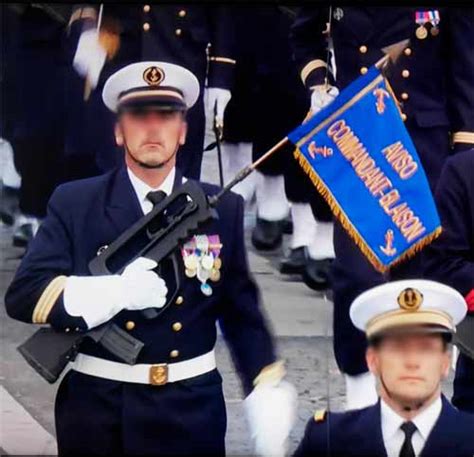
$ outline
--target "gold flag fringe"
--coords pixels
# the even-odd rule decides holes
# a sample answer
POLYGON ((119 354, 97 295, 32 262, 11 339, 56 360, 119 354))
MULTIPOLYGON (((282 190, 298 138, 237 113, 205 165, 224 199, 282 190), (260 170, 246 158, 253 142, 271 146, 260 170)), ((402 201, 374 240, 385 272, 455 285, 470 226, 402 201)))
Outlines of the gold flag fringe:
POLYGON ((398 264, 422 250, 425 246, 429 244, 441 234, 443 228, 439 227, 432 232, 421 239, 407 250, 405 253, 397 258, 387 266, 381 263, 372 250, 358 232, 340 206, 331 192, 315 171, 299 148, 295 148, 294 153, 294 157, 315 186, 318 191, 328 204, 333 214, 340 222, 343 227, 349 234, 359 248, 376 270, 383 273, 398 264))

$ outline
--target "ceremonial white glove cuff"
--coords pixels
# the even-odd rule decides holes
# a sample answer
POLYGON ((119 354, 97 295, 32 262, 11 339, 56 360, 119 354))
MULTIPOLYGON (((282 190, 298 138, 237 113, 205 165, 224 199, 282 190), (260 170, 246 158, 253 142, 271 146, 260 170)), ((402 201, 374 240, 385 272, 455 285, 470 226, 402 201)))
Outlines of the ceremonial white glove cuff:
POLYGON ((106 51, 100 43, 98 31, 94 29, 83 31, 79 39, 77 49, 73 61, 73 66, 80 75, 87 78, 92 88, 96 87, 99 79, 100 73, 105 63, 107 55, 106 51))
POLYGON ((331 103, 339 94, 339 90, 333 86, 320 85, 312 87, 311 104, 311 110, 314 115, 323 108, 331 103))
POLYGON ((226 89, 210 87, 205 89, 204 99, 207 112, 213 115, 214 113, 214 106, 216 106, 216 116, 218 121, 223 122, 224 114, 225 109, 231 98, 231 92, 226 89))
POLYGON ((297 401, 297 393, 295 387, 287 381, 281 381, 277 384, 270 382, 257 385, 244 401, 244 406, 252 437, 254 441, 255 451, 256 455, 262 456, 283 457, 287 451, 287 443, 290 432, 296 419, 297 401))
POLYGON ((88 276, 83 277, 77 276, 71 276, 67 278, 64 293, 63 301, 66 312, 72 316, 81 316, 85 321, 89 329, 93 328, 109 320, 124 309, 131 310, 140 310, 153 307, 160 308, 165 305, 167 290, 165 283, 155 272, 150 271, 158 265, 155 261, 142 257, 137 259, 124 269, 122 275, 88 276))

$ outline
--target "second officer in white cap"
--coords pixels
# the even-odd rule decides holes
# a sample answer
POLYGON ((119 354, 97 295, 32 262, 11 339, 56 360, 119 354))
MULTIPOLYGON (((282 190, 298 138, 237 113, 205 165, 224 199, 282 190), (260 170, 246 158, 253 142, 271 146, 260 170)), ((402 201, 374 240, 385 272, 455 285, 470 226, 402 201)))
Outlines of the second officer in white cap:
POLYGON ((466 304, 462 296, 455 290, 442 284, 425 280, 404 280, 385 284, 369 290, 358 296, 352 304, 350 314, 354 325, 366 333, 369 343, 366 355, 368 367, 378 380, 379 400, 374 406, 342 413, 317 412, 307 425, 304 437, 295 456, 309 456, 368 457, 377 456, 400 457, 440 457, 444 456, 461 457, 471 457, 474 453, 474 416, 459 411, 441 394, 441 383, 448 375, 450 364, 449 343, 457 325, 466 315, 466 304))
MULTIPOLYGON (((59 455, 225 455, 226 411, 222 388, 222 378, 217 370, 214 351, 217 320, 234 357, 246 397, 244 404, 250 422, 256 453, 262 455, 283 455, 295 412, 296 392, 284 379, 284 364, 276 359, 275 349, 265 317, 259 305, 259 293, 248 268, 243 231, 243 199, 235 194, 228 193, 216 207, 218 216, 187 240, 177 251, 182 260, 182 278, 177 297, 171 301, 167 283, 155 273, 155 260, 141 257, 127 266, 121 274, 90 276, 87 265, 100 249, 114 240, 182 182, 181 172, 176 168, 176 155, 187 136, 186 112, 199 97, 199 85, 195 76, 183 67, 162 62, 139 62, 125 67, 110 77, 104 86, 103 99, 108 108, 117 113, 115 141, 124 148, 125 166, 102 176, 67 183, 57 189, 50 201, 48 214, 20 266, 5 298, 7 310, 11 317, 30 323, 49 324, 60 332, 83 332, 111 321, 144 344, 135 365, 120 362, 105 346, 84 339, 72 368, 61 382, 55 405, 56 426, 59 455), (140 310, 154 307, 163 311, 154 319, 147 319, 140 310)), ((216 194, 219 189, 215 186, 200 184, 207 195, 216 194)))

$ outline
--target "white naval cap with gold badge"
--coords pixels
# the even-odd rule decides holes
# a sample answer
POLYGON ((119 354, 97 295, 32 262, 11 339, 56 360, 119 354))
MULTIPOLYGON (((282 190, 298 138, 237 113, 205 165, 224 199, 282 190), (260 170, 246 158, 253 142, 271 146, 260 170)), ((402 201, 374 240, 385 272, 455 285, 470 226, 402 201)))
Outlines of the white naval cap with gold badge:
POLYGON ((466 302, 460 293, 448 286, 437 282, 426 280, 403 280, 388 283, 369 289, 357 297, 353 302, 350 309, 350 317, 355 326, 366 333, 368 338, 385 333, 390 330, 401 329, 409 329, 413 327, 434 331, 455 332, 456 325, 465 317, 467 310, 466 302))
POLYGON ((165 62, 155 61, 145 61, 131 64, 119 70, 108 78, 103 88, 102 97, 105 104, 111 111, 116 112, 124 108, 151 106, 165 110, 186 110, 192 107, 198 99, 200 88, 199 81, 192 72, 181 66, 165 62))

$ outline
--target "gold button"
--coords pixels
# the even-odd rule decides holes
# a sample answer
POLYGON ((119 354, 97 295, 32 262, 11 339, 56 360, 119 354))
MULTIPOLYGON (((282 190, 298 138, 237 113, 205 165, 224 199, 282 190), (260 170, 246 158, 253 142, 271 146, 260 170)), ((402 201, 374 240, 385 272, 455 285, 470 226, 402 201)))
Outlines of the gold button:
POLYGON ((175 332, 179 332, 182 328, 182 324, 180 322, 177 322, 173 323, 172 327, 175 332))
POLYGON ((368 69, 367 67, 361 67, 360 69, 360 73, 363 75, 365 75, 367 73, 368 69))
POLYGON ((187 13, 186 14, 186 10, 180 10, 178 14, 179 14, 180 17, 185 17, 187 13))
POLYGON ((130 331, 134 329, 136 325, 135 322, 131 321, 127 321, 125 325, 126 329, 129 331, 130 331))
POLYGON ((359 47, 359 49, 360 53, 364 54, 366 53, 368 49, 367 46, 363 45, 359 47))
POLYGON ((177 304, 175 305, 179 305, 183 304, 184 300, 185 299, 181 296, 178 296, 175 302, 177 304))
POLYGON ((175 32, 176 35, 179 36, 182 34, 182 30, 180 29, 176 29, 175 32))
POLYGON ((404 78, 408 78, 410 74, 409 70, 406 69, 402 71, 402 75, 404 78))
POLYGON ((144 23, 143 26, 143 30, 145 31, 149 31, 150 27, 150 24, 148 23, 144 23))
POLYGON ((407 56, 409 56, 413 53, 412 52, 411 48, 407 48, 404 50, 404 54, 407 56))
POLYGON ((401 98, 404 100, 408 100, 409 96, 408 93, 405 92, 401 94, 401 98))
POLYGON ((151 8, 150 5, 144 5, 143 10, 146 14, 147 13, 149 12, 151 8))
POLYGON ((170 353, 170 357, 173 358, 177 358, 179 355, 179 351, 177 350, 172 350, 170 353))
POLYGON ((405 121, 406 121, 407 117, 408 116, 404 113, 402 113, 401 116, 402 120, 405 121))

